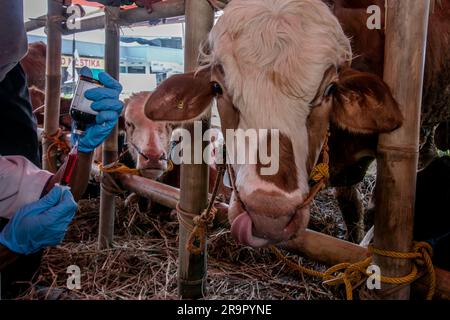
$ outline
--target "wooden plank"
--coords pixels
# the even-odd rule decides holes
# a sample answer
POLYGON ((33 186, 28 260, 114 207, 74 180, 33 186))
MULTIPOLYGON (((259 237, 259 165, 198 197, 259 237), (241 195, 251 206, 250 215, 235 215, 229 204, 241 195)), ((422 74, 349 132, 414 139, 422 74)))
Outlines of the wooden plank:
MULTIPOLYGON (((386 28, 385 80, 392 90, 394 96, 399 103, 404 117, 404 124, 400 129, 390 134, 384 134, 380 136, 378 150, 378 163, 377 186, 375 194, 376 211, 374 237, 374 247, 393 251, 410 252, 412 243, 413 220, 417 172, 420 120, 423 80, 430 1, 426 0, 415 2, 413 6, 407 1, 388 0, 387 5, 386 28)), ((411 271, 411 261, 403 259, 394 259, 375 255, 374 263, 380 267, 383 275, 394 277, 406 275, 411 271)), ((385 296, 386 299, 409 299, 411 289, 407 286, 396 292, 385 296)), ((382 290, 389 290, 390 285, 384 285, 382 290)))

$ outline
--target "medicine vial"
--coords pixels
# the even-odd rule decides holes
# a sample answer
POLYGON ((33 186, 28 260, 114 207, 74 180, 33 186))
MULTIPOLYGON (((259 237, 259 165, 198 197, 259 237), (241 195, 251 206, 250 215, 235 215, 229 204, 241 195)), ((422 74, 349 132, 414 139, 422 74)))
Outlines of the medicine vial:
POLYGON ((73 133, 80 135, 85 131, 88 125, 96 122, 96 118, 97 112, 91 108, 92 101, 86 98, 84 94, 88 90, 94 88, 103 87, 103 85, 98 81, 92 78, 85 76, 81 75, 78 82, 72 102, 70 109, 70 114, 74 123, 75 127, 73 133))

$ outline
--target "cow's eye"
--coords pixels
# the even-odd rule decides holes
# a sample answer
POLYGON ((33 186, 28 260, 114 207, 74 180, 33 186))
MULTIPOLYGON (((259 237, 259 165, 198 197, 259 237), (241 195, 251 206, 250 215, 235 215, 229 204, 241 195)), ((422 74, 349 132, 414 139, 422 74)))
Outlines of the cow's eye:
POLYGON ((216 82, 212 82, 212 90, 215 95, 223 95, 223 91, 221 86, 216 82))
POLYGON ((337 89, 337 85, 334 83, 332 83, 328 85, 324 92, 324 97, 328 97, 335 93, 337 89))

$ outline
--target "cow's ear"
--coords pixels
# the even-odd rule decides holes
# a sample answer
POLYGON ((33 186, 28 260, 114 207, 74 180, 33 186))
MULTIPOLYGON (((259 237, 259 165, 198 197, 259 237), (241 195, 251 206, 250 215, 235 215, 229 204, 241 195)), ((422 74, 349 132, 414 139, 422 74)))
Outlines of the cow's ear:
POLYGON ((148 99, 145 106, 145 113, 148 118, 154 121, 179 122, 190 121, 201 117, 210 106, 215 95, 212 86, 210 79, 210 69, 194 73, 181 74, 173 76, 161 83, 148 99))
POLYGON ((351 132, 368 134, 373 133, 383 133, 390 132, 401 126, 403 122, 403 118, 398 105, 389 88, 380 78, 373 74, 361 72, 348 68, 341 71, 337 85, 336 90, 333 95, 333 106, 331 116, 331 120, 338 126, 351 132))

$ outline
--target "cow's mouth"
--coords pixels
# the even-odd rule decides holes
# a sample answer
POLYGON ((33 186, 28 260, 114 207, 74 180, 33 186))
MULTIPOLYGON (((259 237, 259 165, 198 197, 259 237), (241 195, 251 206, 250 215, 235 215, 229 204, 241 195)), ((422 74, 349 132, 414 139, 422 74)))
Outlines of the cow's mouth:
POLYGON ((160 168, 149 167, 145 168, 139 169, 142 176, 146 178, 155 180, 161 177, 165 171, 163 168, 160 168))
POLYGON ((232 199, 230 204, 229 217, 231 224, 231 233, 235 240, 242 244, 256 248, 266 247, 268 245, 280 243, 290 240, 298 235, 301 230, 307 227, 309 216, 309 212, 308 208, 302 208, 294 210, 291 214, 281 215, 278 217, 269 218, 263 215, 248 212, 244 210, 238 201, 232 199))
POLYGON ((260 238, 253 235, 253 224, 249 214, 246 212, 242 212, 239 216, 234 219, 231 225, 231 233, 235 239, 240 243, 246 245, 256 248, 264 247, 272 243, 267 239, 260 238))

